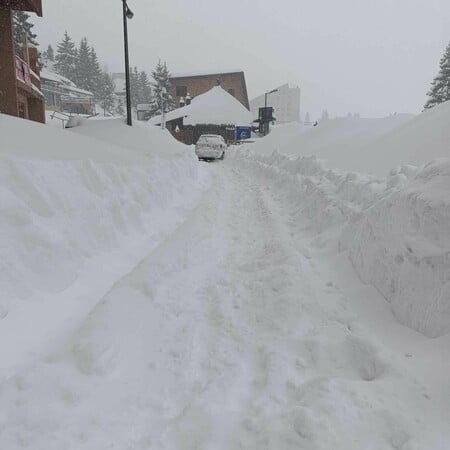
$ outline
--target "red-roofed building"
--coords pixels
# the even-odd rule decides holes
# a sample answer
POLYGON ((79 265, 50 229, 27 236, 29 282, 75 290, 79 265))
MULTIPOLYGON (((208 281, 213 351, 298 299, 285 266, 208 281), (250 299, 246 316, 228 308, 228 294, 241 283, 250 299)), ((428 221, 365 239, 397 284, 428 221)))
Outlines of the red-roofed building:
POLYGON ((38 63, 38 51, 34 48, 24 48, 24 54, 17 55, 14 48, 12 10, 17 10, 33 12, 42 17, 42 5, 41 0, 0 0, 0 26, 1 36, 0 55, 0 113, 11 115, 45 123, 44 97, 40 89, 40 71, 38 63))

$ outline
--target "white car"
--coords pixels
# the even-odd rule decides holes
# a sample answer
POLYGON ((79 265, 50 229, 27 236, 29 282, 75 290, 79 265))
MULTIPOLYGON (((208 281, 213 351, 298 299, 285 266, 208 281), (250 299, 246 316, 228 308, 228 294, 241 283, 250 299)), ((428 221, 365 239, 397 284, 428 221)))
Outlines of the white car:
POLYGON ((205 135, 200 136, 195 146, 195 153, 200 160, 209 160, 224 159, 226 149, 227 145, 223 137, 219 135, 205 135))

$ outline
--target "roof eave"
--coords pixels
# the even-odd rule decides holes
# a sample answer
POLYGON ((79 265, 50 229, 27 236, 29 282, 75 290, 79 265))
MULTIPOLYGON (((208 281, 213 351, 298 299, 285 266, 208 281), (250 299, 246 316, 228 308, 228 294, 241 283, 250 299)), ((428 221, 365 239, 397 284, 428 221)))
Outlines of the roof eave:
POLYGON ((0 6, 10 8, 14 10, 23 11, 27 11, 36 13, 40 17, 42 17, 42 0, 0 0, 0 6))

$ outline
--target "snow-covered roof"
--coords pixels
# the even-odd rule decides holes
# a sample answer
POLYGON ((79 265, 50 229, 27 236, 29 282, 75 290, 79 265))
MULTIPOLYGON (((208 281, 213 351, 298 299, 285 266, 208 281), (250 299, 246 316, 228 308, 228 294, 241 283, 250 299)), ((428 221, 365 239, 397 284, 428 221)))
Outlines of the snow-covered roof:
POLYGON ((75 87, 75 85, 72 81, 65 77, 61 75, 47 69, 48 68, 43 68, 40 73, 40 78, 44 80, 47 80, 62 84, 66 86, 71 86, 75 87))
POLYGON ((200 76, 217 75, 236 73, 239 73, 244 71, 241 69, 236 69, 234 70, 229 70, 219 71, 215 70, 207 71, 187 72, 183 73, 177 73, 171 74, 171 79, 177 78, 192 77, 200 76))
POLYGON ((91 97, 94 96, 92 92, 78 88, 72 81, 65 77, 61 75, 51 71, 45 68, 43 68, 40 73, 41 80, 46 80, 51 81, 63 86, 66 90, 79 96, 80 94, 91 97))
POLYGON ((89 91, 85 90, 72 86, 67 86, 67 90, 76 94, 82 94, 88 96, 93 96, 93 93, 89 91))
MULTIPOLYGON (((165 120, 168 121, 183 118, 184 125, 208 124, 225 125, 223 124, 244 125, 249 125, 252 121, 252 114, 234 97, 219 86, 215 86, 207 92, 196 97, 192 100, 191 104, 166 113, 165 120)), ((156 125, 161 123, 161 116, 156 116, 150 119, 149 123, 156 125)))

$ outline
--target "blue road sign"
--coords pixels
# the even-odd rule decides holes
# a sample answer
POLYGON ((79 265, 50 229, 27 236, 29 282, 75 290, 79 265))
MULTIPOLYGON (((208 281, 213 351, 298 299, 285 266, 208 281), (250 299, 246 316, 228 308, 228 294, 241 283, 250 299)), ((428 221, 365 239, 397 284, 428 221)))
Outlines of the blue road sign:
POLYGON ((240 126, 236 127, 236 140, 241 140, 250 139, 251 137, 251 127, 238 127, 240 126))

